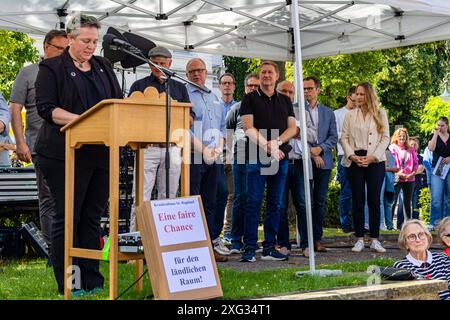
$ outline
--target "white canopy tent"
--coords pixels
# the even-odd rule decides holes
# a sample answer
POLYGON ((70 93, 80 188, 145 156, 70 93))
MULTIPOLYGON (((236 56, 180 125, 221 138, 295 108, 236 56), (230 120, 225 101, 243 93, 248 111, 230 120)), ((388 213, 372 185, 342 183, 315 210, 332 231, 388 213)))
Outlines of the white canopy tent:
MULTIPOLYGON (((0 3, 0 28, 20 31, 30 34, 44 34, 50 29, 57 27, 71 15, 77 12, 82 12, 98 17, 104 26, 112 26, 121 31, 130 31, 172 49, 191 50, 209 53, 234 56, 254 57, 277 60, 293 60, 293 38, 290 7, 290 1, 272 0, 4 0, 0 3)), ((450 33, 450 3, 446 1, 428 0, 304 0, 298 0, 303 59, 309 59, 314 57, 388 48, 446 39, 450 33)))
MULTIPOLYGON (((430 0, 296 0, 279 1, 271 0, 1 0, 0 5, 0 28, 19 31, 31 34, 44 34, 52 28, 59 28, 69 16, 80 12, 96 16, 104 26, 138 34, 168 48, 232 56, 253 57, 282 61, 287 60, 300 61, 317 57, 374 50, 450 39, 450 1, 430 0)), ((309 240, 312 244, 311 203, 306 163, 310 160, 306 152, 304 158, 305 186, 309 240)), ((301 63, 295 63, 295 76, 300 105, 304 103, 301 63)), ((306 128, 304 108, 300 108, 301 128, 306 128)), ((314 253, 311 249, 310 262, 311 272, 315 271, 314 253)), ((301 130, 304 151, 307 147, 305 130, 301 130)))

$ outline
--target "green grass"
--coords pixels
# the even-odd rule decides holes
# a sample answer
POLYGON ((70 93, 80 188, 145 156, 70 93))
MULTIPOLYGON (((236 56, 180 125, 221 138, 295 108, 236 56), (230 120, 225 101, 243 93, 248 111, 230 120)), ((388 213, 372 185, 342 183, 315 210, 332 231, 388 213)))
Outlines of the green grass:
MULTIPOLYGON (((386 266, 392 266, 394 259, 378 259, 367 261, 317 266, 317 269, 338 269, 344 272, 344 276, 334 277, 305 276, 301 278, 295 278, 295 272, 308 270, 305 268, 292 268, 267 270, 256 272, 241 272, 228 268, 219 268, 219 274, 225 299, 255 298, 265 296, 293 293, 294 292, 327 289, 346 286, 364 285, 369 275, 365 273, 369 265, 386 266)), ((22 261, 0 261, 0 299, 32 300, 39 299, 49 300, 64 299, 58 295, 56 285, 51 268, 46 268, 44 260, 24 260, 22 261)), ((119 292, 121 292, 134 282, 134 265, 119 264, 119 292)), ((148 298, 151 293, 149 278, 144 276, 144 291, 138 295, 132 287, 121 299, 135 299, 139 300, 148 298)), ((106 289, 93 296, 78 298, 91 300, 108 299, 108 290, 106 289)), ((108 263, 101 262, 101 271, 105 278, 105 288, 108 288, 108 263)))
POLYGON ((224 294, 224 299, 230 299, 253 298, 299 292, 352 286, 365 285, 369 276, 366 272, 369 266, 376 265, 380 267, 393 265, 394 260, 390 259, 376 259, 368 261, 348 263, 316 266, 316 269, 325 269, 342 270, 344 274, 342 276, 326 277, 312 276, 308 275, 301 278, 295 277, 295 272, 308 270, 308 268, 292 268, 272 270, 268 270, 256 272, 241 272, 230 269, 220 269, 219 273, 224 294))

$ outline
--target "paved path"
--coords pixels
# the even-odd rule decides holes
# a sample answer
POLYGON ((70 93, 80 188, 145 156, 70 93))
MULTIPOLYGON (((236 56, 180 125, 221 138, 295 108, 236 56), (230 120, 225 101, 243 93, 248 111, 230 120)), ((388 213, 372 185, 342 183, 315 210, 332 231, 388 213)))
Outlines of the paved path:
MULTIPOLYGON (((316 253, 316 266, 322 265, 369 260, 381 258, 392 259, 398 260, 404 258, 407 253, 399 248, 397 242, 390 238, 386 241, 382 241, 383 246, 388 250, 384 253, 377 253, 369 249, 369 242, 366 242, 366 248, 360 253, 351 252, 353 242, 342 239, 344 241, 336 241, 336 239, 324 239, 324 242, 328 249, 328 252, 322 253, 316 253)), ((289 268, 296 268, 309 267, 309 259, 300 254, 299 249, 293 249, 288 261, 267 261, 261 260, 261 252, 257 252, 256 257, 256 262, 250 263, 239 262, 241 255, 235 254, 229 256, 229 262, 218 263, 218 266, 224 268, 231 268, 240 271, 259 271, 268 269, 289 268)), ((433 245, 432 249, 441 250, 439 245, 433 245)))

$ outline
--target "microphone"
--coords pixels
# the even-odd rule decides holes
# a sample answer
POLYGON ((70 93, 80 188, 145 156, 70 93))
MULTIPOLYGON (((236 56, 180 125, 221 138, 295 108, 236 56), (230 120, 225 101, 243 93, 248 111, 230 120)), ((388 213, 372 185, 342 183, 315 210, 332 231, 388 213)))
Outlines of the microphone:
POLYGON ((120 39, 114 35, 112 34, 105 34, 103 38, 103 41, 106 45, 111 46, 122 47, 127 49, 133 52, 134 53, 140 53, 142 54, 141 50, 135 47, 126 41, 120 39))

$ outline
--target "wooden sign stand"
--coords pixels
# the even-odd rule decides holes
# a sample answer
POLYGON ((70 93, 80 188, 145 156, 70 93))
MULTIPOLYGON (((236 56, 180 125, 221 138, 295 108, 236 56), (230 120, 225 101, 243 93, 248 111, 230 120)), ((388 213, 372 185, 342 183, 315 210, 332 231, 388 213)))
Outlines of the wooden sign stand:
MULTIPOLYGON (((159 94, 155 88, 149 87, 143 92, 135 92, 127 99, 114 99, 104 100, 84 113, 76 120, 68 124, 60 130, 66 134, 65 187, 65 248, 64 299, 70 299, 71 288, 66 285, 70 275, 68 269, 72 264, 72 258, 76 257, 99 260, 103 260, 101 250, 91 250, 80 248, 73 248, 74 194, 74 186, 75 150, 86 144, 103 144, 109 147, 110 162, 109 201, 110 248, 109 253, 109 272, 110 276, 109 299, 115 299, 118 294, 118 261, 136 260, 136 279, 143 273, 143 254, 120 253, 118 249, 119 176, 120 147, 129 146, 136 151, 136 207, 143 203, 143 168, 144 150, 149 143, 162 143, 166 142, 165 131, 166 116, 165 105, 165 93, 159 94)), ((182 103, 172 100, 171 105, 171 120, 170 141, 183 148, 181 175, 181 194, 185 196, 189 195, 189 165, 190 161, 189 112, 191 107, 191 103, 182 103)), ((142 290, 142 278, 135 287, 138 291, 142 290)))
POLYGON ((146 201, 140 206, 136 208, 136 217, 140 227, 142 240, 153 292, 155 299, 168 300, 180 300, 209 299, 223 296, 206 220, 200 195, 163 200, 146 201), (166 205, 175 202, 180 203, 178 207, 168 209, 164 208, 159 212, 154 212, 151 207, 157 203, 166 205), (175 232, 184 229, 184 236, 176 236, 175 232), (183 201, 194 203, 186 210, 187 205, 183 205, 183 201), (187 214, 196 218, 186 218, 187 214), (167 229, 167 234, 160 236, 167 229))

